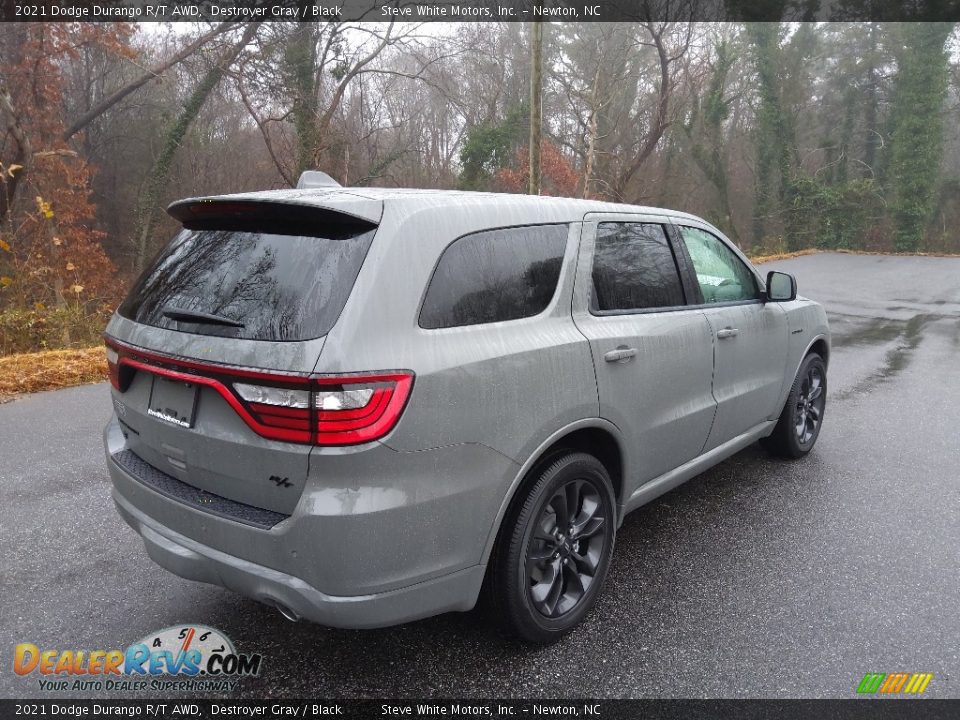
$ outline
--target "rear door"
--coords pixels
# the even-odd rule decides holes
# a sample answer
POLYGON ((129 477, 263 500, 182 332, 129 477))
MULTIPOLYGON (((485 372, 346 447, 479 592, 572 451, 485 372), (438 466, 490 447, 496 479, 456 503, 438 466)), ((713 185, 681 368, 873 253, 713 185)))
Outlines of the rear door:
POLYGON ((135 284, 108 328, 108 344, 115 355, 118 378, 113 394, 115 411, 127 437, 126 448, 144 462, 189 486, 248 505, 289 514, 297 503, 306 480, 315 416, 308 377, 315 367, 326 336, 343 309, 370 245, 377 225, 326 210, 270 204, 232 202, 218 211, 217 203, 199 204, 198 215, 183 214, 184 227, 135 284))
POLYGON ((626 498, 636 487, 698 456, 706 440, 716 408, 711 392, 713 361, 711 329, 702 311, 687 306, 687 292, 667 232, 668 220, 658 216, 590 214, 584 220, 573 312, 577 326, 589 341, 597 377, 601 415, 615 423, 629 441, 626 498))
POLYGON ((696 299, 709 323, 715 345, 715 363, 713 394, 717 402, 717 416, 704 450, 709 450, 745 432, 778 412, 777 405, 784 380, 789 332, 785 312, 779 303, 764 303, 760 283, 754 272, 730 245, 706 227, 691 222, 676 226, 681 239, 680 250, 687 255, 696 299))

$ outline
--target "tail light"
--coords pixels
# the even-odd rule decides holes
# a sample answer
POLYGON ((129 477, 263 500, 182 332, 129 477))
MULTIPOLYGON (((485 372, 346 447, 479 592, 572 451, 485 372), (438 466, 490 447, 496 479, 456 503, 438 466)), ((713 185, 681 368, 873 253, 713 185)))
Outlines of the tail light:
POLYGON ((119 355, 117 350, 107 345, 106 350, 106 358, 108 366, 108 373, 111 384, 115 389, 120 390, 119 371, 119 355))
POLYGON ((107 342, 107 356, 112 385, 123 393, 130 381, 121 383, 121 370, 141 370, 183 381, 207 386, 221 395, 250 427, 261 436, 277 440, 326 446, 359 444, 376 440, 384 436, 396 425, 409 397, 414 377, 413 373, 404 371, 326 376, 270 373, 175 358, 140 350, 109 338, 107 342))
POLYGON ((409 373, 384 374, 335 377, 312 377, 308 389, 289 389, 257 384, 233 383, 232 387, 257 421, 266 427, 304 432, 312 435, 310 442, 319 445, 346 445, 364 443, 382 437, 393 428, 402 413, 412 385, 413 375, 409 373))

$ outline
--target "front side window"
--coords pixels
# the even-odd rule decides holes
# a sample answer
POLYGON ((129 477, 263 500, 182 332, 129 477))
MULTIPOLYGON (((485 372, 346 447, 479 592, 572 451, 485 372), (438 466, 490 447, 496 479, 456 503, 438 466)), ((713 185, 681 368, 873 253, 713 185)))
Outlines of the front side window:
POLYGON ((500 229, 475 233, 456 240, 443 253, 428 287, 420 315, 420 327, 427 329, 438 329, 511 320, 533 316, 545 310, 555 293, 564 255, 568 233, 568 225, 543 225, 500 229))
POLYGON ((681 234, 692 261, 700 289, 705 303, 721 303, 754 300, 760 298, 760 291, 754 275, 739 257, 717 237, 707 231, 690 227, 680 227, 681 234))
POLYGON ((656 224, 632 222, 603 222, 598 225, 592 272, 594 294, 592 301, 594 309, 601 311, 635 311, 684 305, 685 301, 678 269, 663 226, 656 224))

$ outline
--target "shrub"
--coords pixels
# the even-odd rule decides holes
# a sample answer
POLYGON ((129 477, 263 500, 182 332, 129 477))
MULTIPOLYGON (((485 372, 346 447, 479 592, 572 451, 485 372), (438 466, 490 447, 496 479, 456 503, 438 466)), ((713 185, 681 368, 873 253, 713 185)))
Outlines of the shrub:
POLYGON ((0 355, 31 352, 43 350, 85 347, 101 343, 101 335, 113 309, 100 305, 91 308, 81 304, 73 304, 60 308, 49 308, 39 305, 29 309, 12 309, 0 310, 0 355))

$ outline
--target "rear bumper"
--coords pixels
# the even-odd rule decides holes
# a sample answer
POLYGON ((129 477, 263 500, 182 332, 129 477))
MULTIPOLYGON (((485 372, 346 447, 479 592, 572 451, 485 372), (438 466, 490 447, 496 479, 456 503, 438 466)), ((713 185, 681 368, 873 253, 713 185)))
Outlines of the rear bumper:
POLYGON ((382 446, 311 459, 311 475, 293 513, 271 526, 259 526, 242 517, 227 517, 215 507, 186 502, 169 489, 137 477, 135 464, 120 465, 115 458, 129 448, 115 417, 105 429, 104 437, 115 504, 121 516, 141 535, 150 558, 169 571, 188 579, 219 585, 261 602, 286 609, 303 618, 334 627, 368 628, 392 625, 446 612, 469 610, 475 605, 484 576, 484 551, 508 484, 517 471, 514 462, 482 445, 464 445, 417 452, 398 452, 382 446))
MULTIPOLYGON (((142 536, 147 553, 158 565, 183 578, 218 585, 271 606, 282 606, 287 612, 326 626, 357 629, 382 627, 407 622, 450 611, 464 611, 473 608, 483 580, 484 567, 479 565, 428 581, 389 592, 358 596, 334 596, 323 593, 296 577, 205 546, 158 524, 138 510, 115 489, 113 497, 120 516, 142 536)), ((124 472, 111 461, 111 471, 124 472)))

